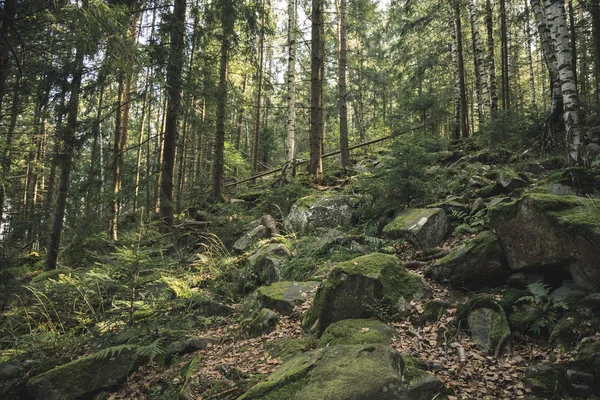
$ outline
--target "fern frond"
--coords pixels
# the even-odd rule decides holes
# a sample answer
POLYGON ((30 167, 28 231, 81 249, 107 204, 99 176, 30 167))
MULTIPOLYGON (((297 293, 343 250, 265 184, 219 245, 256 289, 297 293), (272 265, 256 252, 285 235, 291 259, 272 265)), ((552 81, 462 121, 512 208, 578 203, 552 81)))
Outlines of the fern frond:
POLYGON ((152 360, 158 356, 166 354, 167 350, 161 343, 163 338, 159 338, 147 345, 138 347, 136 351, 136 354, 142 357, 152 360))
POLYGON ((121 345, 119 346, 109 347, 101 350, 90 356, 92 359, 99 360, 104 360, 113 358, 119 355, 124 351, 131 351, 136 350, 139 346, 131 345, 121 345))

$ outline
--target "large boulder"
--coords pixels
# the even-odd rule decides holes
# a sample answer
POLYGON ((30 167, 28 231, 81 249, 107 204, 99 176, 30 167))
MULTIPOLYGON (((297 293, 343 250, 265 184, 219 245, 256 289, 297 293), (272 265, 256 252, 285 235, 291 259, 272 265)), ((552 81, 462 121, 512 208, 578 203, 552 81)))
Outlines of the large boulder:
POLYGON ((253 254, 248 257, 248 263, 259 285, 267 285, 276 282, 280 280, 280 269, 291 256, 292 254, 291 250, 283 244, 275 243, 263 246, 253 254))
POLYGON ((318 228, 326 228, 347 227, 351 226, 357 209, 361 201, 360 197, 351 195, 337 195, 318 197, 310 196, 299 199, 292 207, 284 223, 285 228, 289 231, 303 234, 313 231, 318 228))
POLYGON ((449 228, 449 222, 446 214, 444 210, 440 208, 414 209, 411 208, 401 211, 394 220, 383 228, 383 234, 392 239, 404 239, 411 243, 413 246, 423 248, 436 246, 441 243, 448 232, 449 228))
POLYGON ((445 389, 442 383, 431 374, 418 368, 418 361, 395 351, 384 345, 357 345, 349 346, 339 345, 320 349, 298 355, 286 362, 263 382, 255 386, 238 399, 243 400, 259 399, 264 400, 312 400, 316 399, 345 400, 431 400, 444 394, 445 389))
POLYGON ((584 289, 593 290, 600 290, 600 225, 600 200, 571 196, 558 196, 545 193, 535 193, 531 192, 522 196, 518 201, 500 204, 490 210, 490 223, 495 229, 506 254, 509 267, 515 271, 545 269, 549 271, 559 268, 567 269, 571 274, 575 282, 584 289))
POLYGON ((332 323, 346 319, 360 319, 376 317, 394 317, 406 312, 411 299, 424 297, 430 294, 429 289, 420 277, 407 272, 395 256, 377 253, 373 253, 337 264, 330 273, 327 279, 320 285, 312 305, 303 321, 303 327, 307 330, 320 334, 332 323))
POLYGON ((311 297, 316 288, 320 284, 317 282, 294 282, 280 281, 267 286, 260 287, 256 292, 258 302, 263 308, 267 308, 278 312, 284 315, 289 315, 293 313, 294 307, 303 303, 311 297))
POLYGON ((61 400, 87 398, 91 398, 100 391, 112 388, 124 381, 128 375, 136 369, 139 364, 140 358, 136 352, 129 347, 113 347, 102 351, 108 356, 102 357, 92 355, 68 363, 31 378, 27 383, 28 390, 34 400, 61 400))
POLYGON ((485 231, 454 250, 449 254, 436 262, 428 269, 428 273, 438 282, 447 283, 454 287, 462 287, 474 290, 483 287, 496 287, 504 284, 507 276, 507 269, 503 250, 495 234, 489 231, 485 231))

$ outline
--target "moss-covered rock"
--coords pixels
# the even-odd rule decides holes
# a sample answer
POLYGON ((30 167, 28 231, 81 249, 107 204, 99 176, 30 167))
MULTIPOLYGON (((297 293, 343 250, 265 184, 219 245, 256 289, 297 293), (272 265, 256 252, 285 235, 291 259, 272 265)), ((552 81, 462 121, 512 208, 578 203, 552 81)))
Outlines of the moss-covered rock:
MULTIPOLYGON (((31 378, 26 384, 33 399, 38 400, 58 400, 88 398, 103 390, 112 388, 124 381, 127 376, 136 369, 140 362, 140 358, 133 349, 120 347, 112 349, 111 356, 102 358, 90 356, 73 361, 31 378)), ((105 349, 103 353, 108 353, 110 349, 105 349)))
POLYGON ((483 198, 489 198, 500 195, 502 192, 502 188, 500 185, 496 184, 495 185, 491 185, 485 186, 478 190, 478 195, 483 198))
POLYGON ((338 195, 334 196, 324 196, 320 197, 310 196, 299 199, 292 207, 283 224, 289 231, 304 234, 313 231, 318 228, 324 228, 349 227, 352 223, 359 205, 361 201, 360 197, 352 195, 338 195))
POLYGON ((308 351, 313 343, 314 342, 310 339, 281 338, 276 340, 267 342, 265 344, 265 351, 272 357, 284 360, 300 353, 308 351))
POLYGON ((413 299, 426 296, 429 290, 421 278, 406 271, 395 256, 375 253, 337 264, 326 279, 319 287, 312 306, 303 320, 304 329, 320 334, 332 323, 346 319, 360 319, 378 317, 378 310, 384 309, 392 314, 404 312, 407 304, 413 299))
POLYGON ((495 234, 489 231, 485 231, 452 251, 451 253, 439 260, 429 267, 428 272, 436 281, 449 284, 454 287, 464 287, 472 290, 487 286, 492 287, 503 285, 507 276, 507 269, 503 250, 495 234))
POLYGON ((59 269, 50 270, 42 272, 31 279, 31 283, 34 284, 42 282, 49 280, 58 280, 61 275, 70 275, 74 271, 69 268, 61 268, 59 269))
POLYGON ((317 344, 317 348, 338 345, 347 345, 370 344, 378 343, 383 344, 389 344, 395 334, 393 329, 389 326, 380 321, 372 319, 350 319, 337 322, 331 325, 325 330, 317 344))
POLYGON ((268 244, 260 248, 248 257, 248 265, 256 279, 257 283, 260 285, 270 284, 280 280, 281 270, 282 267, 292 254, 291 250, 283 244, 274 243, 272 244, 268 244))
POLYGON ((399 213, 393 221, 384 227, 382 233, 386 236, 392 239, 405 239, 413 245, 420 248, 433 247, 439 245, 449 231, 449 224, 447 216, 443 209, 439 208, 415 209, 409 208, 399 213))
POLYGON ((527 368, 525 372, 526 382, 527 386, 536 394, 539 395, 550 396, 554 394, 564 393, 565 379, 564 366, 545 364, 537 364, 527 368))
POLYGON ((576 283, 584 289, 593 290, 600 290, 600 269, 597 261, 600 256, 600 200, 571 196, 558 196, 549 194, 529 192, 515 202, 502 204, 490 209, 490 222, 495 229, 506 254, 509 267, 515 271, 545 268, 550 270, 559 267, 568 269, 576 283))
POLYGON ((439 321, 446 311, 450 306, 448 303, 440 301, 433 300, 426 302, 423 306, 423 312, 420 314, 412 316, 411 319, 415 325, 419 326, 426 323, 430 323, 439 321))
POLYGON ((504 354, 510 351, 511 345, 510 341, 511 333, 509 324, 503 309, 479 308, 470 312, 468 318, 468 325, 473 341, 485 351, 491 354, 500 355, 504 354))
POLYGON ((430 400, 444 394, 445 390, 441 382, 429 373, 416 368, 412 358, 406 357, 384 345, 375 345, 363 346, 359 345, 347 346, 340 345, 320 349, 299 355, 286 362, 265 381, 251 388, 240 400, 303 400, 326 399, 346 400, 357 399, 399 400, 430 400))
POLYGON ((233 245, 233 250, 242 253, 248 250, 260 241, 270 236, 270 232, 266 227, 262 225, 258 225, 249 231, 244 233, 233 245))
POLYGON ((505 169, 498 175, 497 182, 506 192, 511 192, 519 188, 523 188, 528 186, 528 184, 526 176, 518 174, 514 170, 510 169, 505 169))
POLYGON ((270 285, 260 287, 256 292, 257 298, 261 306, 278 312, 285 315, 292 314, 294 307, 301 304, 312 297, 316 288, 320 284, 317 282, 289 282, 284 281, 274 283, 270 285))
POLYGON ((273 330, 279 320, 279 316, 271 310, 264 308, 248 320, 243 322, 243 326, 246 333, 247 333, 252 337, 256 337, 269 332, 273 330))

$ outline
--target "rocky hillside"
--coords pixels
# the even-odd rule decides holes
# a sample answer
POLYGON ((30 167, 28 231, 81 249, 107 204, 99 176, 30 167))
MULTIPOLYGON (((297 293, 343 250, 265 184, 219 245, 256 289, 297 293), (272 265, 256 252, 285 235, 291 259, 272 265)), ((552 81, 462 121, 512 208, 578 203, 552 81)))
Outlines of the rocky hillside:
POLYGON ((34 254, 14 269, 4 270, 0 344, 0 396, 4 398, 63 399, 430 399, 497 399, 600 398, 600 170, 562 168, 559 161, 509 153, 457 149, 435 153, 430 165, 419 165, 421 175, 389 175, 398 172, 398 155, 385 154, 358 162, 351 174, 331 176, 327 187, 311 188, 298 182, 286 186, 239 193, 227 203, 199 211, 190 209, 173 234, 161 235, 150 226, 132 226, 130 237, 118 245, 99 238, 87 240, 73 266, 41 274, 34 254))

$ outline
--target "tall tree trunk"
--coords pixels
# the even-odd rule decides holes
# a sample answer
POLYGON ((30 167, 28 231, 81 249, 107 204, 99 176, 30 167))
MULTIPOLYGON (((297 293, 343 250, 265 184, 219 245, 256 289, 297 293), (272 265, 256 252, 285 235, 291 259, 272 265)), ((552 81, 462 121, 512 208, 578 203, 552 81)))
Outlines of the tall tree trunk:
POLYGON ((216 201, 220 200, 223 194, 224 178, 224 158, 225 128, 226 110, 228 91, 227 79, 228 75, 229 53, 230 42, 233 32, 234 21, 233 0, 220 0, 221 8, 221 21, 223 29, 220 54, 219 81, 217 103, 216 130, 214 148, 213 177, 212 198, 216 201))
POLYGON ((262 90, 264 59, 265 17, 265 0, 262 0, 262 12, 258 48, 259 56, 256 82, 257 86, 256 91, 257 89, 255 112, 255 121, 252 151, 252 172, 254 176, 258 173, 259 159, 259 153, 260 131, 261 126, 260 122, 261 118, 262 90))
POLYGON ((296 32, 297 18, 296 13, 297 9, 296 0, 288 0, 288 51, 287 102, 287 114, 286 123, 287 127, 286 150, 286 161, 290 164, 291 170, 286 178, 288 181, 295 176, 295 152, 296 154, 295 141, 296 115, 295 110, 296 86, 296 32))
POLYGON ((509 68, 508 37, 508 31, 506 19, 507 15, 506 8, 506 0, 500 0, 500 22, 501 44, 501 79, 502 87, 501 91, 502 101, 502 110, 510 110, 510 89, 509 68))
POLYGON ((111 216, 109 222, 109 228, 108 235, 109 239, 116 241, 118 240, 118 225, 119 203, 119 194, 121 181, 120 178, 122 164, 120 161, 122 154, 120 144, 121 144, 122 126, 122 110, 124 91, 124 80, 121 78, 118 83, 116 110, 115 127, 114 131, 113 154, 112 168, 113 172, 113 189, 110 207, 111 216))
MULTIPOLYGON (((595 95, 596 105, 600 106, 600 84, 599 86, 600 78, 600 0, 590 0, 590 4, 589 9, 591 15, 592 25, 592 31, 594 40, 595 72, 595 95)), ((600 113, 600 107, 597 108, 597 113, 600 113)))
POLYGON ((461 118, 461 98, 458 55, 456 27, 454 13, 454 0, 450 0, 448 4, 448 8, 450 19, 451 45, 451 51, 453 75, 453 118, 451 126, 451 135, 453 140, 460 140, 461 118))
POLYGON ((546 5, 546 15, 552 38, 555 45, 556 56, 559 69, 558 73, 560 79, 563 98, 563 116, 566 132, 566 140, 568 152, 568 160, 571 165, 584 165, 585 160, 584 156, 579 113, 579 102, 575 80, 575 73, 571 64, 571 47, 569 41, 570 37, 566 22, 566 18, 563 0, 547 0, 546 5))
MULTIPOLYGON (((21 79, 19 78, 15 87, 12 100, 10 120, 2 156, 2 175, 6 181, 8 180, 12 164, 12 151, 13 143, 17 120, 19 114, 20 104, 20 95, 22 88, 21 79)), ((0 224, 4 223, 4 207, 6 199, 6 183, 0 182, 0 224)))
POLYGON ((464 139, 469 136, 468 111, 468 106, 466 88, 464 62, 462 41, 463 43, 460 10, 460 5, 458 0, 452 0, 453 17, 455 26, 456 42, 456 58, 458 71, 458 75, 460 107, 460 129, 461 135, 464 139))
POLYGON ((577 28, 575 22, 575 14, 572 0, 569 0, 568 6, 569 20, 570 35, 571 55, 571 63, 574 75, 575 88, 578 88, 577 67, 577 28))
POLYGON ((236 150, 241 150, 241 142, 243 131, 245 111, 246 94, 247 90, 247 84, 248 78, 247 74, 244 74, 243 87, 240 101, 240 105, 238 110, 237 127, 235 145, 236 150))
POLYGON ((479 125, 483 124, 485 117, 489 115, 491 106, 490 105, 488 79, 486 72, 483 49, 479 32, 478 13, 473 0, 469 0, 467 4, 471 25, 473 48, 475 64, 476 89, 477 95, 479 125))
POLYGON ((323 90, 324 56, 324 41, 323 0, 312 0, 312 7, 311 50, 312 54, 311 61, 311 122, 309 143, 310 145, 310 161, 309 172, 316 183, 320 184, 323 180, 322 151, 324 126, 323 125, 323 90))
MULTIPOLYGON (((142 104, 140 121, 140 125, 136 161, 136 167, 135 190, 133 201, 133 211, 136 212, 138 207, 138 203, 140 183, 142 161, 143 145, 144 143, 146 115, 150 113, 150 98, 149 82, 150 68, 148 68, 145 75, 143 100, 142 104)), ((150 132, 148 129, 148 135, 147 140, 150 144, 150 132)))
POLYGON ((558 145, 557 140, 564 132, 564 126, 562 117, 563 111, 563 98, 558 69, 558 64, 555 50, 545 12, 540 0, 531 0, 531 9, 535 18, 545 63, 549 74, 551 97, 551 109, 549 118, 548 129, 543 145, 548 150, 554 149, 558 145))
MULTIPOLYGON (((77 130, 79 101, 84 63, 84 51, 79 47, 76 51, 74 66, 70 87, 70 97, 67 115, 67 123, 64 130, 60 135, 62 150, 60 157, 61 172, 59 182, 55 210, 47 250, 45 262, 45 270, 57 269, 57 262, 63 228, 68 193, 70 185, 70 179, 77 140, 76 134, 77 130)), ((84 0, 82 7, 87 7, 87 0, 84 0)))
MULTIPOLYGON (((1 110, 3 97, 6 93, 6 81, 10 71, 10 66, 11 42, 13 34, 13 24, 16 16, 17 6, 17 0, 5 0, 0 17, 0 68, 0 112, 1 110)), ((0 210, 3 205, 3 203, 0 203, 0 210)))
POLYGON ((177 121, 181 111, 182 70, 184 45, 185 38, 186 0, 175 0, 173 14, 173 19, 171 23, 171 43, 167 68, 168 106, 166 116, 163 152, 160 198, 160 216, 162 229, 168 229, 172 227, 174 220, 173 187, 173 177, 178 134, 177 127, 177 121))
POLYGON ((339 58, 339 84, 338 82, 339 96, 340 140, 341 162, 344 169, 350 165, 350 154, 348 140, 348 127, 347 104, 347 85, 346 81, 347 59, 347 0, 340 0, 339 9, 339 46, 338 50, 339 58))
POLYGON ((100 135, 100 128, 102 115, 106 76, 105 75, 104 66, 102 66, 98 77, 97 83, 99 86, 98 101, 97 105, 96 116, 92 128, 93 143, 92 144, 90 165, 88 174, 85 203, 85 215, 90 216, 93 208, 97 203, 99 194, 97 190, 102 183, 98 179, 98 170, 96 167, 98 162, 98 158, 100 135))
POLYGON ((493 17, 491 4, 491 0, 486 0, 486 18, 487 35, 488 57, 489 84, 491 109, 492 113, 498 110, 498 106, 497 83, 495 65, 495 44, 493 30, 493 17))
POLYGON ((525 3, 525 24, 526 46, 527 56, 529 75, 529 85, 530 91, 531 105, 535 110, 537 101, 536 101, 535 78, 534 70, 533 66, 532 47, 531 31, 530 18, 530 14, 529 7, 527 1, 525 3))

